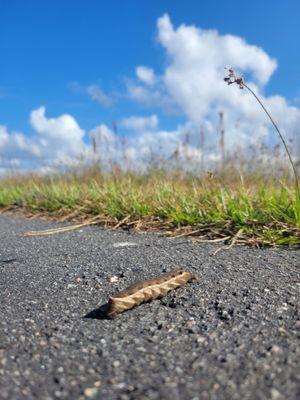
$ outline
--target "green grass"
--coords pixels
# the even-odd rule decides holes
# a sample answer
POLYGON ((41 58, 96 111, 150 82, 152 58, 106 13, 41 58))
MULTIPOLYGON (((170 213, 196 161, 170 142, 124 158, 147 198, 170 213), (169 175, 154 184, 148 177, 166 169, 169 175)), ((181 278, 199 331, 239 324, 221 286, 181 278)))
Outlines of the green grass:
POLYGON ((174 235, 191 235, 196 240, 226 239, 233 238, 235 243, 246 243, 256 245, 300 245, 300 202, 296 198, 293 186, 270 179, 251 175, 242 180, 235 174, 200 178, 180 173, 171 174, 161 171, 154 171, 144 175, 131 173, 103 175, 98 170, 92 169, 75 173, 42 178, 35 176, 5 178, 0 183, 0 206, 3 210, 10 211, 20 210, 30 214, 44 215, 55 219, 72 220, 86 220, 96 216, 108 225, 113 226, 126 218, 121 226, 147 230, 164 231, 174 235))

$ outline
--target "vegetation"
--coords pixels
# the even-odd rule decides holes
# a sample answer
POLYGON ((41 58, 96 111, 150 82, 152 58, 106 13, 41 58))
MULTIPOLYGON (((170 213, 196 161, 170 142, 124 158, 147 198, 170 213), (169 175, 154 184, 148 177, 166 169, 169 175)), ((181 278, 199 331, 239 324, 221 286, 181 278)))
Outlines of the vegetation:
MULTIPOLYGON (((219 112, 220 121, 219 134, 220 138, 219 147, 221 164, 218 171, 204 174, 204 130, 200 130, 201 167, 199 172, 199 159, 193 161, 189 153, 189 135, 187 134, 182 144, 178 146, 171 156, 164 159, 152 157, 147 171, 143 173, 130 171, 124 140, 121 144, 123 157, 119 161, 119 165, 112 159, 108 161, 109 173, 105 164, 101 169, 101 156, 103 152, 101 138, 92 137, 92 145, 94 160, 92 167, 82 167, 72 172, 47 176, 15 174, 0 180, 0 209, 4 212, 20 211, 30 215, 51 217, 61 221, 72 220, 80 221, 74 228, 88 224, 97 223, 116 228, 121 227, 128 229, 159 231, 175 236, 189 236, 196 241, 211 241, 228 243, 230 247, 235 244, 300 246, 300 191, 297 164, 293 162, 290 150, 278 127, 261 101, 248 85, 230 68, 225 80, 229 85, 236 84, 242 89, 247 88, 258 102, 272 123, 285 149, 293 175, 293 181, 283 166, 277 145, 270 152, 260 154, 267 164, 263 165, 259 159, 257 165, 254 158, 237 154, 226 154, 225 143, 225 130, 223 124, 223 112, 219 112), (183 172, 182 165, 188 167, 183 172)), ((44 234, 64 231, 69 229, 60 228, 54 231, 48 230, 44 234)), ((108 145, 104 143, 105 153, 108 154, 108 145)))
POLYGON ((141 230, 161 231, 176 236, 189 236, 197 241, 212 240, 231 244, 246 243, 254 245, 300 245, 300 208, 295 195, 295 187, 289 183, 277 181, 274 177, 265 177, 252 173, 242 177, 234 170, 214 174, 210 173, 200 177, 181 172, 169 172, 165 170, 150 170, 144 174, 120 171, 103 174, 98 166, 79 171, 45 177, 35 176, 14 176, 0 181, 0 207, 6 212, 20 210, 31 215, 45 216, 61 220, 100 223, 110 227, 119 226, 141 230))

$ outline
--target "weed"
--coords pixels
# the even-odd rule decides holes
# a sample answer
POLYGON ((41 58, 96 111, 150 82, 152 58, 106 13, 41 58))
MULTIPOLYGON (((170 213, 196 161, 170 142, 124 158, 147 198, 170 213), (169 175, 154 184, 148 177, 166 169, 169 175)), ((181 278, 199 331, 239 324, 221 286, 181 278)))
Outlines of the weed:
POLYGON ((201 177, 180 172, 172 173, 157 170, 143 174, 133 173, 104 174, 95 168, 55 176, 51 178, 34 176, 20 178, 11 178, 0 181, 0 207, 4 210, 19 210, 34 215, 45 216, 56 219, 83 222, 95 217, 107 226, 120 226, 127 229, 133 229, 164 232, 173 236, 190 236, 196 241, 213 240, 234 242, 238 244, 247 243, 253 245, 299 245, 300 234, 298 209, 295 205, 295 188, 291 187, 287 182, 283 183, 254 174, 244 175, 242 181, 238 172, 218 173, 201 177))

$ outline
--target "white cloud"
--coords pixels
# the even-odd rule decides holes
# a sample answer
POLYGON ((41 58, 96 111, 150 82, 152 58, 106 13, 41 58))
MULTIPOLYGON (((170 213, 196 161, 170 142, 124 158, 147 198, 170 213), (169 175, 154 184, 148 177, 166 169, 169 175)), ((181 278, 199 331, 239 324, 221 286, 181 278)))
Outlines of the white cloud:
POLYGON ((87 86, 86 91, 87 93, 91 98, 93 100, 104 106, 108 107, 112 105, 113 101, 111 97, 104 93, 104 92, 97 84, 94 84, 87 86))
POLYGON ((191 70, 197 69, 200 72, 209 72, 210 69, 215 70, 223 67, 227 65, 237 67, 243 71, 251 72, 259 82, 263 84, 267 82, 273 73, 277 66, 276 61, 268 56, 261 48, 256 46, 247 44, 245 40, 239 37, 231 35, 221 35, 215 30, 204 30, 194 26, 180 25, 176 31, 170 20, 169 16, 166 14, 159 18, 157 23, 158 29, 158 39, 167 52, 172 62, 180 69, 189 65, 191 70))
POLYGON ((128 94, 131 99, 151 108, 159 108, 166 112, 165 104, 173 104, 172 108, 179 110, 194 127, 197 131, 201 125, 206 125, 205 133, 208 141, 212 142, 217 140, 218 111, 223 111, 226 134, 226 143, 228 148, 239 146, 246 146, 270 135, 275 135, 273 128, 257 102, 246 90, 241 91, 234 85, 228 87, 223 80, 225 73, 224 66, 232 66, 238 71, 245 74, 249 84, 258 94, 287 136, 295 136, 300 131, 300 108, 290 106, 283 96, 264 96, 264 88, 277 67, 276 60, 272 58, 260 47, 248 44, 244 39, 231 35, 221 35, 215 30, 204 30, 191 25, 181 25, 175 29, 167 13, 157 20, 158 34, 158 41, 166 51, 166 67, 160 76, 156 76, 156 83, 151 86, 131 81, 128 85, 128 94))
POLYGON ((8 132, 7 127, 0 124, 0 165, 7 165, 13 163, 13 165, 17 165, 21 163, 17 160, 29 160, 32 158, 38 158, 41 154, 39 146, 33 141, 25 137, 25 135, 19 132, 8 132))
MULTIPOLYGON (((136 66, 135 78, 126 81, 127 90, 126 97, 146 107, 160 110, 166 114, 178 113, 186 118, 186 123, 169 131, 160 128, 158 116, 154 113, 149 116, 136 115, 120 120, 120 127, 132 131, 128 137, 123 138, 115 134, 109 127, 102 123, 89 131, 89 138, 95 140, 102 161, 109 163, 120 160, 125 157, 128 163, 142 163, 146 159, 150 159, 156 152, 168 159, 177 153, 186 159, 203 160, 203 150, 200 145, 200 129, 204 131, 206 156, 207 161, 220 159, 219 145, 219 111, 224 112, 225 142, 227 150, 246 149, 270 138, 270 131, 274 136, 274 131, 260 106, 247 90, 239 90, 236 85, 227 86, 223 80, 225 74, 224 67, 229 65, 246 76, 248 84, 259 96, 277 122, 287 138, 300 136, 300 108, 289 104, 283 96, 266 96, 264 92, 266 85, 277 67, 276 60, 269 56, 262 48, 248 43, 242 38, 231 35, 223 35, 214 30, 206 30, 190 25, 173 26, 169 16, 165 14, 157 20, 157 38, 166 55, 165 67, 160 74, 155 73, 154 69, 148 66, 136 66)), ((63 164, 71 164, 83 154, 87 157, 91 157, 91 151, 84 141, 86 134, 73 116, 66 114, 49 118, 43 106, 31 112, 30 121, 36 134, 30 138, 19 132, 9 132, 5 126, 0 126, 0 169, 5 167, 7 160, 13 160, 14 165, 22 165, 29 160, 41 166, 46 171, 63 164)), ((82 86, 76 83, 72 85, 73 90, 88 94, 93 100, 105 106, 112 105, 112 99, 97 85, 82 86)))
POLYGON ((86 132, 81 129, 74 117, 68 114, 66 114, 53 118, 47 118, 44 106, 32 111, 30 115, 30 122, 35 131, 35 135, 28 137, 19 132, 9 132, 5 126, 0 126, 0 168, 6 168, 12 165, 27 169, 42 168, 47 169, 55 167, 71 165, 78 162, 80 156, 84 154, 88 154, 88 148, 83 139, 86 132))
POLYGON ((79 126, 75 119, 69 114, 65 114, 55 118, 47 118, 45 114, 45 107, 41 107, 32 111, 30 115, 30 121, 32 125, 38 133, 50 138, 61 140, 74 140, 76 141, 81 140, 84 135, 84 132, 79 126))
POLYGON ((148 117, 133 116, 126 118, 122 119, 120 123, 120 126, 128 130, 141 131, 148 129, 152 130, 157 128, 159 121, 157 116, 156 115, 152 115, 148 117))
POLYGON ((69 89, 75 92, 82 94, 86 94, 94 101, 105 107, 109 107, 113 105, 114 102, 113 97, 104 92, 98 84, 91 84, 87 86, 82 85, 77 82, 73 82, 68 85, 69 89))
POLYGON ((174 101, 169 94, 166 93, 164 83, 157 84, 150 87, 146 85, 142 85, 133 81, 127 81, 127 97, 132 100, 141 104, 146 107, 153 108, 159 108, 163 110, 167 114, 178 114, 178 108, 174 101))
POLYGON ((90 130, 89 135, 92 139, 93 136, 97 141, 104 142, 114 142, 115 140, 115 136, 112 130, 108 128, 105 124, 102 124, 90 130))
POLYGON ((43 139, 40 143, 48 151, 50 155, 55 154, 59 155, 62 159, 65 156, 75 156, 79 154, 83 151, 85 146, 83 140, 85 133, 79 126, 76 120, 70 114, 65 114, 55 118, 47 118, 45 114, 45 107, 41 107, 32 111, 30 115, 30 120, 31 124, 35 130, 43 139))
POLYGON ((111 166, 114 162, 118 162, 122 167, 129 168, 139 167, 141 169, 145 168, 151 162, 158 162, 169 159, 171 163, 176 158, 177 161, 194 161, 186 167, 194 168, 202 159, 202 150, 196 142, 184 143, 187 131, 189 131, 190 126, 186 125, 180 126, 176 129, 171 131, 156 129, 150 129, 146 126, 142 129, 137 129, 132 135, 123 137, 117 135, 105 125, 102 124, 89 132, 90 137, 94 137, 95 145, 96 143, 94 158, 101 160, 104 166, 111 166))
POLYGON ((153 69, 148 67, 142 66, 138 66, 136 69, 136 74, 139 79, 144 83, 148 85, 152 85, 154 84, 156 79, 153 69))
POLYGON ((202 30, 192 26, 181 25, 175 30, 168 16, 164 16, 158 19, 158 39, 167 52, 169 61, 162 78, 167 91, 190 121, 199 124, 206 118, 211 119, 217 108, 238 111, 246 116, 259 117, 260 111, 247 94, 241 92, 235 87, 228 88, 223 81, 224 66, 228 65, 248 73, 259 84, 266 83, 276 67, 276 62, 272 59, 261 49, 255 46, 249 45, 241 38, 230 35, 221 35, 216 31, 202 30))
POLYGON ((0 146, 2 146, 6 145, 7 142, 9 137, 9 134, 8 134, 6 126, 0 125, 0 146))

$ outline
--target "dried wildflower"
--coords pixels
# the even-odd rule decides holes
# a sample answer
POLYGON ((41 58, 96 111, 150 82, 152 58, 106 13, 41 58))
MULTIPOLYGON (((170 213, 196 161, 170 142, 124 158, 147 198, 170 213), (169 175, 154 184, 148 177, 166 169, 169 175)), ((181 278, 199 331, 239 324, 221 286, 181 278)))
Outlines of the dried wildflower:
POLYGON ((227 77, 224 78, 224 81, 227 82, 228 85, 235 83, 238 84, 239 88, 242 89, 244 88, 244 84, 243 77, 239 76, 237 76, 232 68, 226 68, 224 69, 228 69, 228 73, 227 77))
POLYGON ((252 94, 263 109, 266 114, 269 118, 271 122, 276 130, 283 144, 285 149, 293 171, 295 179, 295 183, 296 199, 297 204, 300 204, 300 185, 297 173, 296 168, 285 140, 277 125, 274 121, 272 117, 262 102, 256 94, 244 81, 242 76, 237 76, 233 68, 229 67, 229 68, 225 67, 226 70, 228 70, 228 75, 224 79, 225 83, 226 81, 228 85, 235 83, 239 86, 240 90, 245 88, 252 94))

